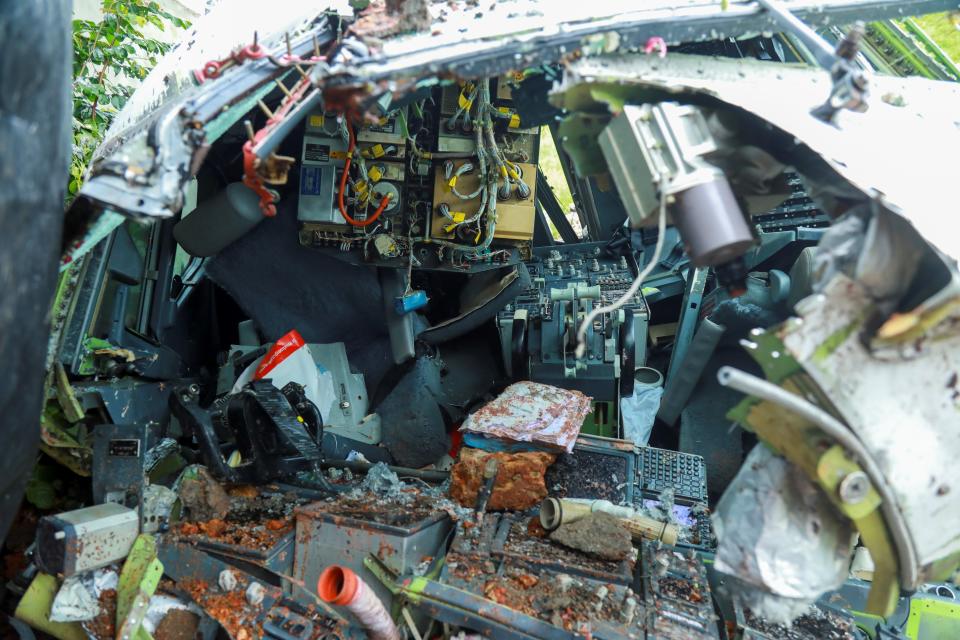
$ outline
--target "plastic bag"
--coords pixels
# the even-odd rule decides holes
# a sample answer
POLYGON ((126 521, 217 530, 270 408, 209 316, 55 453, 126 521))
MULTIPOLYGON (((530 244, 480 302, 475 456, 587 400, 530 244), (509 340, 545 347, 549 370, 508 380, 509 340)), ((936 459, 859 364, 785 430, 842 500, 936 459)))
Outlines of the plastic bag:
POLYGON ((624 431, 624 438, 640 446, 646 446, 649 440, 663 393, 663 386, 650 387, 637 385, 632 396, 621 398, 620 405, 624 431))

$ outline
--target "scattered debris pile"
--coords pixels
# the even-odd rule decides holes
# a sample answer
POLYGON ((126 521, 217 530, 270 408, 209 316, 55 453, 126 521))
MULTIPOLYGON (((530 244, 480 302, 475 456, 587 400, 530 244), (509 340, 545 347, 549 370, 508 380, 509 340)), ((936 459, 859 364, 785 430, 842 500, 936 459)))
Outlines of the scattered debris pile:
POLYGON ((639 619, 636 595, 630 588, 588 580, 560 573, 533 572, 519 565, 505 565, 500 571, 492 570, 492 565, 477 565, 468 558, 452 554, 448 558, 450 583, 475 591, 491 601, 528 616, 538 618, 566 631, 580 632, 589 629, 591 622, 598 621, 630 627, 634 621, 639 619))
POLYGON ((622 457, 606 455, 600 452, 580 449, 568 454, 562 454, 546 473, 546 483, 552 495, 559 498, 579 498, 592 497, 609 500, 618 504, 627 500, 627 488, 630 483, 628 461, 622 457))
POLYGON ((648 628, 656 637, 671 638, 699 638, 716 637, 717 632, 712 597, 705 566, 701 557, 692 550, 682 550, 655 542, 644 542, 641 549, 642 580, 644 585, 645 601, 654 605, 649 608, 648 628))
MULTIPOLYGON (((415 628, 430 618, 495 635, 507 628, 538 636, 557 632, 606 638, 716 638, 718 632, 706 570, 696 548, 705 535, 700 524, 708 515, 706 504, 675 496, 704 481, 698 469, 691 477, 657 471, 666 486, 658 494, 644 489, 643 460, 653 455, 624 443, 581 438, 568 453, 558 442, 537 443, 534 436, 515 432, 516 440, 500 436, 477 438, 460 450, 448 481, 438 485, 424 481, 415 470, 399 470, 377 462, 361 476, 345 470, 329 469, 327 493, 318 492, 315 474, 298 475, 311 489, 287 485, 223 485, 205 467, 187 467, 176 483, 181 519, 158 537, 140 535, 126 562, 146 581, 146 566, 170 576, 148 601, 153 612, 143 624, 160 640, 206 638, 219 627, 235 640, 269 637, 320 638, 327 630, 363 634, 363 623, 334 601, 333 609, 319 599, 320 576, 331 567, 355 577, 389 610, 406 607, 406 613, 390 623, 415 628), (496 607, 496 625, 489 621, 489 607, 496 607), (301 634, 283 635, 296 628, 301 634)), ((130 609, 116 567, 96 570, 115 577, 79 591, 67 580, 56 595, 65 602, 71 592, 91 600, 78 623, 90 638, 114 638, 129 621, 130 609)), ((768 637, 846 639, 826 613, 813 612, 785 630, 744 611, 742 625, 768 637), (829 627, 833 635, 815 635, 829 627)), ((103 513, 124 523, 136 512, 114 505, 103 513)), ((96 513, 71 516, 92 519, 98 532, 106 526, 96 513)))
MULTIPOLYGON (((216 509, 208 502, 204 502, 199 510, 195 505, 187 513, 209 515, 209 519, 188 519, 174 527, 174 534, 187 539, 200 540, 265 552, 294 530, 293 510, 308 500, 293 491, 271 490, 268 486, 259 489, 248 486, 240 486, 225 490, 217 485, 217 490, 207 490, 207 494, 215 496, 216 509)), ((196 484, 184 482, 181 486, 181 497, 188 488, 196 484)))
POLYGON ((230 571, 231 578, 220 579, 218 585, 213 586, 201 579, 182 580, 178 584, 210 617, 217 621, 234 640, 250 640, 263 637, 262 622, 258 620, 262 612, 257 602, 250 602, 256 598, 249 598, 247 594, 250 584, 246 576, 238 572, 230 571))
POLYGON ((406 487, 387 497, 373 492, 354 491, 332 499, 315 502, 300 510, 300 515, 307 514, 315 515, 326 514, 331 520, 348 519, 399 527, 409 526, 429 517, 437 512, 436 496, 425 493, 416 487, 406 487))
MULTIPOLYGON (((169 576, 163 596, 183 603, 150 623, 149 630, 169 639, 206 637, 219 627, 235 640, 266 637, 314 639, 326 628, 363 635, 363 624, 344 606, 350 588, 334 584, 333 608, 320 598, 321 575, 333 566, 344 576, 354 576, 389 610, 406 607, 406 614, 392 622, 413 628, 431 618, 492 634, 511 628, 528 630, 534 636, 555 632, 616 638, 641 637, 654 612, 663 612, 668 602, 710 603, 709 586, 698 581, 697 556, 678 553, 691 575, 673 569, 655 577, 656 593, 644 582, 647 572, 661 569, 654 559, 641 558, 640 541, 652 535, 637 531, 634 520, 648 518, 655 539, 679 526, 670 492, 647 505, 639 488, 639 454, 627 443, 576 438, 576 424, 590 400, 580 394, 558 394, 542 387, 537 398, 553 398, 548 411, 535 399, 529 412, 515 405, 504 414, 511 427, 491 424, 502 397, 477 411, 489 429, 485 435, 466 433, 473 446, 462 446, 445 483, 425 482, 445 476, 376 463, 361 476, 346 469, 329 469, 320 484, 318 472, 300 472, 287 484, 229 484, 218 481, 205 466, 187 466, 174 485, 180 510, 171 512, 169 530, 136 539, 150 550, 137 562, 169 576), (556 524, 544 529, 541 501, 568 509, 556 524), (490 627, 483 611, 498 606, 501 627, 490 627), (402 592, 430 600, 398 597, 402 592), (517 426, 523 417, 530 432, 517 426), (470 595, 469 606, 456 599, 470 595), (283 635, 293 628, 302 634, 283 635)), ((83 627, 92 638, 113 638, 126 620, 128 608, 114 583, 100 586, 83 627)), ((682 614, 698 620, 702 638, 713 623, 713 613, 695 608, 682 614)), ((108 514, 124 523, 137 512, 115 505, 108 514)), ((523 404, 514 389, 508 396, 523 404)))
POLYGON ((788 625, 773 623, 757 616, 747 608, 742 609, 743 625, 754 633, 754 637, 766 639, 789 640, 855 640, 858 636, 853 620, 849 617, 817 606, 812 606, 807 613, 802 615, 788 625))

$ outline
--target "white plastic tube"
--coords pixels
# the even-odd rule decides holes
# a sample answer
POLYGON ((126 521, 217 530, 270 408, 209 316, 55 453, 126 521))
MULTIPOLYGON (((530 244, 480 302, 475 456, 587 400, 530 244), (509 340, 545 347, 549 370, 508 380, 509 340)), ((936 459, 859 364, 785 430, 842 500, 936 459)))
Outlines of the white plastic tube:
POLYGON ((367 631, 371 640, 400 640, 399 631, 382 603, 370 587, 349 568, 334 565, 325 569, 318 580, 317 593, 327 603, 347 608, 367 631))

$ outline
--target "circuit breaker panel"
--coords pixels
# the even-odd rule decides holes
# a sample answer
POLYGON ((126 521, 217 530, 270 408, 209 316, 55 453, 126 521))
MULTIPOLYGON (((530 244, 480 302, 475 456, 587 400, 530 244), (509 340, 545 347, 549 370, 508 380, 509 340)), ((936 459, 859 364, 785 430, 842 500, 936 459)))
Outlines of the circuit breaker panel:
POLYGON ((308 116, 302 147, 298 217, 304 228, 317 229, 329 228, 334 229, 343 228, 347 223, 336 206, 337 188, 346 157, 347 144, 339 135, 339 125, 335 118, 328 118, 321 114, 308 116))
POLYGON ((470 270, 516 262, 529 256, 534 231, 539 128, 524 128, 511 101, 511 82, 518 79, 504 77, 437 87, 427 99, 387 109, 377 121, 364 123, 355 129, 339 114, 318 112, 307 117, 301 150, 298 214, 301 245, 353 254, 351 259, 384 265, 403 266, 412 261, 419 268, 470 270))

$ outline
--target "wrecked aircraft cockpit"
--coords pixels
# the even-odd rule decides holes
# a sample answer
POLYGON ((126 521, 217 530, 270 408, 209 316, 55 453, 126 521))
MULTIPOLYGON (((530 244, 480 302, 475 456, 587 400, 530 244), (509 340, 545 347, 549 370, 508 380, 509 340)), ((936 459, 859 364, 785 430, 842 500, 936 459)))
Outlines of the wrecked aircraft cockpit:
MULTIPOLYGON (((601 2, 575 9, 544 2, 372 2, 361 10, 316 0, 265 7, 244 1, 214 8, 158 66, 121 114, 68 215, 64 284, 54 311, 53 393, 45 416, 44 451, 93 483, 89 506, 41 519, 27 569, 13 582, 19 619, 57 638, 471 638, 922 638, 921 629, 960 629, 950 581, 960 562, 958 362, 960 358, 960 245, 941 211, 953 201, 950 153, 960 146, 960 92, 955 84, 887 75, 876 30, 853 21, 886 20, 904 9, 892 2, 644 3, 601 2), (557 142, 561 171, 548 179, 544 169, 549 140, 557 142), (561 185, 573 193, 571 212, 557 198, 561 185)), ((945 3, 914 1, 913 13, 944 10, 945 3)))

